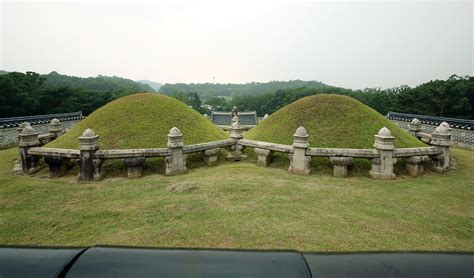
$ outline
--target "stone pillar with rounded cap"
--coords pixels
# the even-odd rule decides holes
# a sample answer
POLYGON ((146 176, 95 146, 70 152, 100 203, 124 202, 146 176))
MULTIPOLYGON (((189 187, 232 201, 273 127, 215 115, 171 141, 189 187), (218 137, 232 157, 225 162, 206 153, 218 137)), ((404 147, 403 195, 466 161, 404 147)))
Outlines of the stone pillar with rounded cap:
POLYGON ((168 141, 167 145, 170 150, 171 155, 165 157, 166 167, 166 175, 175 175, 187 172, 186 161, 186 156, 183 152, 183 136, 180 131, 176 126, 170 129, 168 136, 168 141))
POLYGON ((54 134, 55 138, 57 138, 64 133, 60 120, 56 118, 52 119, 49 125, 49 133, 54 134))
POLYGON ((393 152, 395 148, 394 143, 395 137, 392 136, 390 130, 385 127, 379 130, 378 134, 374 136, 375 140, 374 147, 378 150, 380 157, 372 159, 372 167, 369 173, 373 179, 394 179, 395 175, 393 171, 394 167, 393 165, 396 163, 396 158, 393 157, 393 152))
POLYGON ((229 152, 227 158, 228 160, 233 161, 239 161, 242 159, 247 158, 245 157, 247 156, 242 154, 244 148, 243 146, 238 144, 238 140, 242 139, 243 137, 243 129, 241 128, 238 116, 234 116, 234 118, 230 128, 230 138, 234 140, 235 143, 229 147, 229 152))
POLYGON ((265 149, 258 148, 254 148, 254 152, 256 153, 258 157, 257 164, 258 166, 267 167, 269 166, 272 160, 273 151, 265 149))
POLYGON ((95 134, 95 133, 92 129, 88 128, 83 133, 81 137, 79 137, 80 147, 80 160, 79 158, 80 172, 78 178, 79 181, 93 181, 95 177, 96 172, 95 168, 101 166, 96 162, 94 160, 94 156, 96 152, 99 148, 99 136, 95 134))
POLYGON ((30 123, 26 122, 24 122, 20 124, 19 125, 17 128, 17 139, 18 141, 17 140, 18 144, 20 140, 20 134, 22 133, 23 129, 30 125, 30 123))
POLYGON ((409 123, 409 133, 413 135, 414 136, 416 136, 416 133, 421 131, 421 121, 419 119, 415 118, 409 123))
POLYGON ((212 148, 214 149, 209 149, 204 151, 203 153, 204 157, 204 162, 205 162, 207 166, 212 166, 217 165, 218 161, 218 156, 220 152, 220 148, 212 148))
POLYGON ((348 167, 352 165, 352 161, 353 161, 352 157, 329 157, 330 161, 333 166, 333 175, 336 177, 346 177, 348 174, 348 167))
POLYGON ((451 128, 448 123, 444 122, 439 125, 431 135, 432 137, 431 141, 431 145, 438 147, 442 152, 442 153, 436 156, 432 157, 433 162, 433 166, 436 171, 443 172, 449 169, 450 163, 450 151, 452 142, 451 139, 451 128))
POLYGON ((123 161, 127 168, 127 174, 128 178, 137 178, 142 177, 143 173, 143 166, 145 161, 145 157, 133 157, 129 158, 124 158, 123 161))
POLYGON ((38 138, 38 132, 36 132, 34 128, 27 124, 23 129, 19 137, 20 138, 19 145, 20 155, 22 170, 23 174, 27 174, 28 175, 36 172, 40 169, 37 164, 39 157, 28 154, 28 150, 32 147, 37 147, 41 145, 38 138))
MULTIPOLYGON (((22 165, 21 155, 19 154, 17 159, 15 160, 12 172, 12 175, 22 175, 24 174, 23 170, 22 165)), ((29 125, 29 123, 27 122, 22 122, 17 128, 17 136, 16 143, 19 144, 20 140, 20 135, 25 127, 29 125)))
POLYGON ((288 172, 298 174, 302 174, 309 175, 311 171, 310 164, 311 160, 311 156, 306 156, 306 151, 309 146, 309 135, 304 127, 300 126, 297 129, 294 135, 293 149, 293 153, 289 155, 290 160, 290 164, 288 172))

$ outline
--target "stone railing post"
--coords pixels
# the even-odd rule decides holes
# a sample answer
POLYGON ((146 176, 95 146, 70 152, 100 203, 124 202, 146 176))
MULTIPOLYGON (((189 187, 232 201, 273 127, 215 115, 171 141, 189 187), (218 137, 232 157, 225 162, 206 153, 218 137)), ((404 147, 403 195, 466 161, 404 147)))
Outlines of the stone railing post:
POLYGON ((54 134, 54 138, 57 138, 64 133, 63 129, 60 120, 56 118, 55 118, 53 119, 52 119, 49 125, 49 133, 54 134))
POLYGON ((218 155, 220 152, 220 148, 213 148, 215 149, 210 149, 206 150, 203 152, 204 158, 204 162, 205 162, 207 166, 212 166, 217 165, 218 161, 218 155))
POLYGON ((20 140, 20 136, 22 132, 25 127, 31 125, 28 122, 24 122, 20 124, 19 125, 17 128, 17 139, 18 141, 17 140, 18 144, 20 140))
POLYGON ((370 171, 371 177, 375 179, 394 179, 395 175, 393 171, 394 167, 393 165, 396 163, 396 158, 393 157, 393 152, 395 148, 394 143, 395 137, 392 136, 390 131, 388 128, 384 127, 379 130, 378 134, 374 136, 375 140, 374 146, 380 154, 379 158, 372 159, 372 167, 370 171))
POLYGON ((332 163, 333 169, 333 175, 336 177, 346 177, 348 174, 348 169, 352 164, 353 158, 351 157, 329 157, 331 165, 332 163))
POLYGON ((144 157, 134 157, 130 158, 124 158, 123 161, 127 168, 127 174, 128 178, 137 178, 142 177, 143 173, 143 166, 146 158, 144 157))
POLYGON ((409 133, 416 137, 416 133, 421 131, 421 121, 419 119, 415 118, 409 123, 409 133))
MULTIPOLYGON (((22 175, 24 174, 22 166, 21 153, 20 155, 20 151, 18 157, 15 161, 13 166, 12 175, 22 175)), ((27 122, 22 122, 17 128, 17 135, 16 144, 19 144, 20 140, 20 136, 24 128, 30 124, 27 122)))
POLYGON ((452 142, 451 139, 451 128, 448 123, 444 122, 437 127, 432 135, 431 145, 438 147, 442 150, 442 154, 436 156, 432 158, 435 171, 443 172, 449 169, 450 163, 450 151, 452 142))
POLYGON ((293 154, 289 154, 290 161, 290 165, 288 171, 288 172, 298 174, 302 174, 309 175, 311 171, 310 164, 311 160, 311 156, 306 156, 306 151, 309 146, 309 136, 305 128, 301 126, 302 127, 298 127, 294 135, 293 150, 293 154))
POLYGON ((267 167, 269 166, 272 160, 273 151, 259 148, 254 148, 254 152, 258 155, 258 159, 257 164, 258 166, 267 167))
POLYGON ((247 158, 245 157, 247 156, 242 154, 244 148, 243 146, 238 144, 238 140, 242 139, 243 137, 243 129, 241 128, 238 116, 234 116, 233 121, 230 128, 230 138, 234 140, 235 144, 229 147, 230 150, 228 154, 227 159, 231 161, 239 161, 242 159, 247 158))
POLYGON ((186 156, 183 152, 183 142, 182 135, 180 131, 176 126, 170 129, 168 136, 168 141, 167 145, 171 152, 171 155, 165 157, 166 167, 166 175, 175 175, 187 172, 186 161, 186 156))
POLYGON ((27 174, 27 175, 35 173, 39 168, 37 164, 39 159, 37 156, 29 155, 27 150, 32 147, 37 147, 41 145, 38 139, 38 133, 28 124, 22 131, 19 137, 20 137, 19 146, 21 163, 23 174, 27 174))
POLYGON ((88 128, 83 133, 81 137, 79 137, 80 147, 80 160, 79 158, 80 172, 78 178, 79 181, 93 181, 96 173, 97 162, 94 161, 94 157, 95 153, 99 148, 99 136, 95 134, 95 133, 92 129, 88 128))

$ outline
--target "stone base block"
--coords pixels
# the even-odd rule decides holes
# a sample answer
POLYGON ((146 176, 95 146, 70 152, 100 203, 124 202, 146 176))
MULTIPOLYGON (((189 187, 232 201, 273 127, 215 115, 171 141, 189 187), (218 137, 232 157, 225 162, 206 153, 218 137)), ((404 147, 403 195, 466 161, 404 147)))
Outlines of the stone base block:
POLYGON ((105 176, 105 173, 101 172, 99 173, 95 173, 94 175, 94 179, 92 180, 97 181, 98 181, 102 180, 105 176))
POLYGON ((44 161, 48 164, 49 168, 49 173, 51 178, 56 178, 61 177, 65 175, 67 170, 67 164, 66 160, 60 157, 57 157, 45 156, 44 161))
POLYGON ((295 169, 290 166, 288 170, 288 172, 294 174, 307 175, 311 174, 311 169, 295 169))
POLYGON ((21 162, 20 160, 18 163, 18 161, 13 164, 12 175, 16 176, 20 176, 24 175, 21 162))
POLYGON ((424 167, 423 163, 426 159, 425 157, 419 156, 414 156, 407 159, 406 158, 405 170, 408 175, 412 176, 417 177, 422 175, 424 171, 424 167))
POLYGON ((350 157, 330 157, 330 161, 333 166, 333 175, 336 177, 346 177, 348 174, 348 169, 352 164, 352 158, 350 157))
POLYGON ((127 166, 127 174, 128 178, 137 178, 142 177, 143 173, 143 165, 145 161, 145 157, 135 157, 133 158, 127 158, 123 159, 124 164, 127 166))
POLYGON ((272 156, 273 152, 272 151, 258 148, 254 148, 254 152, 258 155, 257 165, 263 167, 268 167, 270 164, 272 160, 272 156))
POLYGON ((370 176, 374 179, 384 180, 388 180, 395 179, 396 177, 394 173, 388 174, 384 174, 379 172, 371 171, 373 170, 369 171, 370 176))
POLYGON ((220 151, 219 147, 215 149, 211 149, 204 151, 203 156, 204 154, 204 162, 205 162, 207 166, 214 166, 218 164, 218 155, 220 151))

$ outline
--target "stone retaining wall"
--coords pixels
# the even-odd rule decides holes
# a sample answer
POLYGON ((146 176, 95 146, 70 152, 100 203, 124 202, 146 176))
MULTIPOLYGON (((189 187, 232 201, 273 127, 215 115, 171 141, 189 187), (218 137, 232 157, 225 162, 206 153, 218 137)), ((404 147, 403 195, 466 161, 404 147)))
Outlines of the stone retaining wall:
MULTIPOLYGON (((18 140, 18 134, 17 127, 10 127, 8 128, 0 128, 0 149, 10 148, 18 145, 19 141, 18 140)), ((50 124, 48 122, 43 124, 39 124, 33 125, 34 129, 40 134, 46 134, 49 132, 49 128, 50 124)), ((66 131, 72 128, 76 124, 81 120, 67 120, 65 121, 60 121, 63 127, 66 131)))
MULTIPOLYGON (((452 138, 454 145, 455 145, 471 149, 474 149, 474 130, 464 129, 452 128, 451 132, 452 138)), ((421 131, 427 133, 432 133, 438 126, 436 125, 426 124, 422 122, 421 125, 421 131)), ((389 119, 393 122, 405 130, 409 130, 410 121, 403 121, 401 120, 389 119)))

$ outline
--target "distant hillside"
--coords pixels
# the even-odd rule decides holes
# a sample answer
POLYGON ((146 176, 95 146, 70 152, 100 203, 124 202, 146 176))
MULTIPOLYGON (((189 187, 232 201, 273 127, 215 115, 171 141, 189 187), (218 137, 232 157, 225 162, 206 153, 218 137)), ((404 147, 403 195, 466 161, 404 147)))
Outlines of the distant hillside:
POLYGON ((254 82, 242 84, 215 84, 209 83, 197 84, 193 83, 189 84, 180 83, 172 84, 166 84, 161 87, 159 91, 164 94, 171 95, 178 93, 191 93, 189 92, 197 93, 201 99, 205 100, 217 96, 233 96, 245 94, 256 95, 267 93, 275 92, 278 90, 285 90, 303 87, 315 89, 320 89, 337 88, 318 81, 311 81, 293 80, 291 81, 273 81, 265 83, 254 82))
POLYGON ((41 76, 46 78, 44 85, 48 86, 61 88, 62 87, 67 87, 75 89, 80 89, 98 92, 118 92, 127 93, 150 92, 156 92, 153 88, 148 85, 131 80, 115 76, 112 77, 100 75, 96 77, 89 77, 85 78, 73 76, 62 75, 54 71, 49 74, 41 76))
POLYGON ((8 74, 9 72, 8 71, 0 70, 0 75, 8 74))
POLYGON ((164 85, 162 84, 157 82, 146 80, 139 80, 135 81, 143 84, 146 84, 153 88, 155 91, 159 91, 160 87, 164 85))

